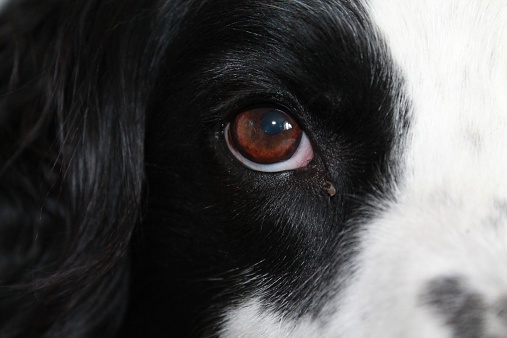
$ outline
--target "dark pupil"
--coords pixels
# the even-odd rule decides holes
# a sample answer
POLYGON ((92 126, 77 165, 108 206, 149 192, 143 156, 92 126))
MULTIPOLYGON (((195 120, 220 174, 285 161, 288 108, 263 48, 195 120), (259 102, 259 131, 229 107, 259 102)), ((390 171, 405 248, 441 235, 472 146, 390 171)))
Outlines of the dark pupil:
POLYGON ((291 126, 283 115, 285 114, 277 110, 270 110, 264 114, 260 120, 260 124, 263 131, 269 135, 275 135, 284 130, 291 129, 291 126))

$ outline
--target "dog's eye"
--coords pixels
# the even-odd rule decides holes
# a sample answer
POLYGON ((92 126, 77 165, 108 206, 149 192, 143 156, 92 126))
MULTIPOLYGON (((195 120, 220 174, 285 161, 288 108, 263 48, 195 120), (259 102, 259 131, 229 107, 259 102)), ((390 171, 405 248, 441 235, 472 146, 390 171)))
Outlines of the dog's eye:
POLYGON ((297 169, 305 166, 313 159, 313 150, 307 136, 302 130, 296 121, 280 107, 274 106, 260 106, 247 109, 237 115, 233 121, 226 126, 225 130, 228 147, 236 158, 245 165, 254 170, 268 172, 274 172, 297 169))

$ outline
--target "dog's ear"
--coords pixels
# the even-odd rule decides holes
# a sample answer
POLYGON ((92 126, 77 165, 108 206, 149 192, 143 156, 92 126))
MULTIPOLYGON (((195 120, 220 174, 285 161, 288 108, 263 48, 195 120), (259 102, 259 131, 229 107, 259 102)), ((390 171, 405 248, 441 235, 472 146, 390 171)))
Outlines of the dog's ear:
POLYGON ((149 92, 149 79, 143 77, 149 38, 147 32, 149 25, 142 1, 57 1, 21 0, 5 6, 0 18, 0 337, 21 336, 111 336, 119 325, 127 298, 128 278, 128 262, 126 254, 131 234, 139 215, 143 177, 144 109, 149 92))

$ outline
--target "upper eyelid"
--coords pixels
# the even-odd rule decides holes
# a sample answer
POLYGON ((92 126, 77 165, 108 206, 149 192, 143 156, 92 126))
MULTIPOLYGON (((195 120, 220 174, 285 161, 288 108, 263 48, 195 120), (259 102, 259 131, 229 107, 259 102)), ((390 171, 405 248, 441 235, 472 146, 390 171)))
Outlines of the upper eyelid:
MULTIPOLYGON (((283 111, 288 113, 303 127, 305 119, 305 110, 299 99, 289 92, 285 90, 276 88, 258 88, 250 90, 243 90, 240 92, 227 92, 210 94, 205 100, 218 103, 214 105, 202 116, 206 120, 227 123, 233 120, 237 114, 244 110, 248 107, 260 104, 269 104, 284 107, 283 111)), ((245 86, 256 87, 252 84, 246 83, 245 86)))

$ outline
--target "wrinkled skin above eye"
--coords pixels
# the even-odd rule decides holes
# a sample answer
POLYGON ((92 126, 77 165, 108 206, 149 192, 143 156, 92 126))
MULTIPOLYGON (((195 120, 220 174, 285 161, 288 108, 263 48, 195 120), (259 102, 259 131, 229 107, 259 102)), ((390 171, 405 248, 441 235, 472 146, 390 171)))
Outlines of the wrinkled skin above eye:
POLYGON ((296 121, 287 113, 276 107, 254 107, 238 114, 233 121, 226 126, 226 139, 229 149, 238 160, 251 169, 259 171, 272 172, 297 169, 306 166, 313 157, 313 151, 309 140, 296 121))

